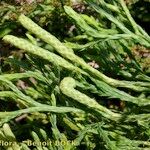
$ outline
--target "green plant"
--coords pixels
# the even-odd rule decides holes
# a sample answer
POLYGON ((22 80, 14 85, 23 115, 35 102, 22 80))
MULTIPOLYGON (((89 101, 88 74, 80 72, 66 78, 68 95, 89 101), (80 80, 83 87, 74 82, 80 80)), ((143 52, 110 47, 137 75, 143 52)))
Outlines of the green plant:
MULTIPOLYGON (((19 23, 28 30, 22 38, 12 35, 5 35, 2 40, 24 51, 24 60, 19 60, 12 56, 4 61, 13 68, 18 67, 23 73, 17 73, 15 69, 9 74, 1 73, 0 78, 1 87, 0 88, 0 97, 3 103, 13 103, 14 108, 13 110, 8 107, 1 108, 0 117, 0 125, 2 126, 0 130, 0 140, 17 141, 16 149, 35 149, 39 150, 56 149, 100 149, 108 149, 117 150, 126 149, 145 150, 150 148, 149 137, 149 109, 150 101, 149 103, 150 80, 148 72, 144 70, 139 62, 132 53, 131 47, 135 46, 138 42, 141 46, 149 47, 150 43, 149 36, 140 26, 135 23, 123 1, 117 1, 113 0, 109 3, 104 1, 93 1, 87 0, 88 4, 98 12, 98 16, 97 20, 85 14, 78 14, 73 9, 68 6, 64 6, 64 10, 77 26, 78 36, 67 38, 64 43, 60 42, 57 38, 24 15, 20 15, 18 19, 19 23), (27 141, 38 142, 50 140, 55 141, 65 141, 74 140, 66 145, 56 144, 53 142, 49 145, 41 145, 29 146, 27 141), (87 63, 93 60, 101 64, 99 68, 94 68, 87 63), (24 85, 18 85, 19 80, 24 85), (23 126, 20 122, 25 119, 23 126), (9 123, 10 127, 5 123, 9 123), (119 67, 122 63, 122 68, 119 67)), ((3 149, 15 149, 12 146, 8 147, 3 146, 3 149)))

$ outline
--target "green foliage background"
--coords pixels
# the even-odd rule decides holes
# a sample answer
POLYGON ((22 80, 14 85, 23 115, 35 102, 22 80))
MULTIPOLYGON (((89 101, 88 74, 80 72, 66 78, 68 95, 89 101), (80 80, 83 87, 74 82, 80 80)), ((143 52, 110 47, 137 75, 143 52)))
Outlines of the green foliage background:
POLYGON ((146 150, 150 149, 150 144, 149 140, 150 134, 150 124, 149 120, 150 116, 150 54, 149 50, 150 46, 150 37, 147 32, 136 23, 130 14, 130 11, 133 16, 141 25, 149 23, 149 1, 126 1, 128 9, 123 0, 117 0, 105 1, 101 0, 71 1, 43 0, 30 3, 27 1, 3 1, 0 2, 0 39, 1 64, 0 77, 0 141, 17 142, 13 145, 0 145, 0 149, 9 150, 51 150, 62 149, 69 150, 78 149, 97 150, 101 149, 116 150, 146 150), (30 146, 24 141, 28 140, 39 143, 40 141, 64 141, 68 144, 57 144, 53 143, 47 146, 41 145, 30 146), (137 13, 140 10, 144 10, 138 16, 137 13), (67 143, 67 141, 72 141, 72 143, 67 143))

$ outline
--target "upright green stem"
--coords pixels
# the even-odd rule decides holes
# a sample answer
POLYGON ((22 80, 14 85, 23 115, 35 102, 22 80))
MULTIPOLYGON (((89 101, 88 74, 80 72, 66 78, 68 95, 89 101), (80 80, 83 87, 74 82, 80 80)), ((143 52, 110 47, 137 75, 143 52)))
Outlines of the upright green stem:
POLYGON ((138 29, 138 27, 136 23, 132 17, 124 1, 125 0, 121 0, 119 1, 123 9, 126 14, 126 15, 130 22, 136 34, 139 34, 140 33, 138 29))

